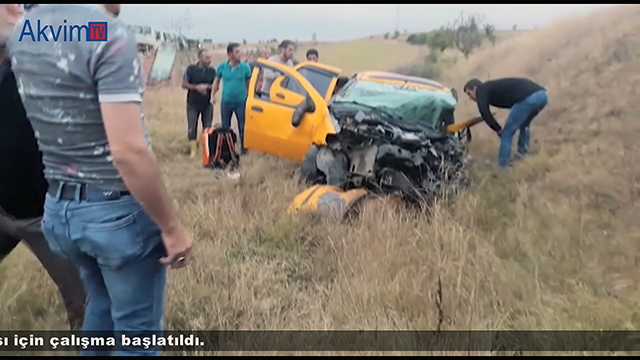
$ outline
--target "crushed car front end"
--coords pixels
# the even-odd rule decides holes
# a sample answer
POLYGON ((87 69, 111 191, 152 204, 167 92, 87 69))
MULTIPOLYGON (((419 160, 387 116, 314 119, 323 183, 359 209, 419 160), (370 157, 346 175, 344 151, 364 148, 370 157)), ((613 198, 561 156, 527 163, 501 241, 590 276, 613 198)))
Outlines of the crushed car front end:
POLYGON ((467 182, 466 167, 467 155, 466 150, 460 139, 447 131, 447 126, 454 123, 454 111, 457 104, 457 97, 454 91, 430 80, 385 73, 355 75, 328 103, 332 122, 337 131, 327 137, 326 143, 314 152, 316 181, 346 191, 362 187, 377 195, 396 195, 412 203, 423 204, 427 203, 438 195, 454 192, 467 182))

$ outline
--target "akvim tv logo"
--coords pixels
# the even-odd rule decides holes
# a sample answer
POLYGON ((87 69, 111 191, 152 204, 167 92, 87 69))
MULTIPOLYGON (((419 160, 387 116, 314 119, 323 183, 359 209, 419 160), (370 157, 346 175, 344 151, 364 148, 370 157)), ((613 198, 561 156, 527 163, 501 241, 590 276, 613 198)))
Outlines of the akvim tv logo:
POLYGON ((37 20, 37 32, 34 32, 30 19, 25 19, 20 35, 19 41, 23 41, 23 38, 28 37, 34 42, 49 42, 50 40, 55 42, 59 41, 70 42, 77 41, 100 42, 106 42, 108 39, 108 26, 107 22, 89 22, 85 25, 68 25, 66 18, 63 24, 55 26, 50 24, 42 24, 40 19, 37 20), (85 34, 84 38, 81 33, 85 34), (73 34, 76 34, 75 39, 73 34))

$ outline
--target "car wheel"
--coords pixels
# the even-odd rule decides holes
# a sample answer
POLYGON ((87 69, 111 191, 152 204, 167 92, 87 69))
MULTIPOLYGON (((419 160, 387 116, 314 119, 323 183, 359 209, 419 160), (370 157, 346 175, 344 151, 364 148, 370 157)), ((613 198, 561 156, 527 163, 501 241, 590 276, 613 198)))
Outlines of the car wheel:
POLYGON ((300 172, 300 176, 302 181, 312 184, 319 183, 322 179, 322 173, 318 170, 316 160, 319 149, 316 145, 312 145, 311 147, 305 156, 301 165, 300 172))
POLYGON ((316 157, 316 165, 319 171, 323 174, 326 179, 326 184, 342 188, 346 187, 348 180, 348 175, 349 161, 347 155, 340 151, 334 151, 325 147, 319 149, 318 154, 316 157))

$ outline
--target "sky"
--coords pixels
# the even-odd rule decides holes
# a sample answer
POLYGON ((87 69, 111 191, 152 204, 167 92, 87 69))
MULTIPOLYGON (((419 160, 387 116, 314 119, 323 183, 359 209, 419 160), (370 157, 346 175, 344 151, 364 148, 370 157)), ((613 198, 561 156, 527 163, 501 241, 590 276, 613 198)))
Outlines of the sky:
POLYGON ((180 25, 183 34, 191 38, 211 38, 214 42, 241 41, 245 39, 251 43, 268 38, 299 40, 309 40, 315 32, 317 41, 338 41, 382 34, 396 30, 412 32, 427 31, 438 28, 459 16, 461 12, 468 14, 483 14, 486 22, 494 24, 497 29, 512 29, 514 24, 519 29, 531 29, 544 26, 568 16, 582 16, 607 5, 584 4, 558 5, 547 4, 539 5, 419 5, 415 4, 397 5, 372 4, 360 5, 315 4, 311 5, 293 4, 254 5, 243 4, 223 5, 133 4, 123 4, 120 17, 125 23, 150 26, 157 30, 177 32, 180 25))

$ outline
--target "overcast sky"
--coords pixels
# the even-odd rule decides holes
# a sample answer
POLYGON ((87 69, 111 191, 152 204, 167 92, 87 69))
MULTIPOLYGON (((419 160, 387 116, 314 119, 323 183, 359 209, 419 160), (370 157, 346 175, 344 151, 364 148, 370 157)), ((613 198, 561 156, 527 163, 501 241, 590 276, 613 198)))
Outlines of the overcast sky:
POLYGON ((511 29, 515 23, 519 29, 530 29, 543 26, 564 17, 584 15, 606 5, 423 5, 381 5, 377 4, 359 5, 187 5, 141 5, 123 4, 120 18, 130 24, 148 25, 164 31, 174 31, 177 23, 182 22, 182 30, 185 35, 195 38, 212 38, 215 42, 238 41, 245 39, 250 42, 266 38, 309 40, 314 32, 318 41, 333 41, 356 38, 393 31, 398 27, 401 32, 410 32, 425 31, 440 27, 458 16, 460 12, 484 14, 486 22, 493 23, 497 29, 511 29))

